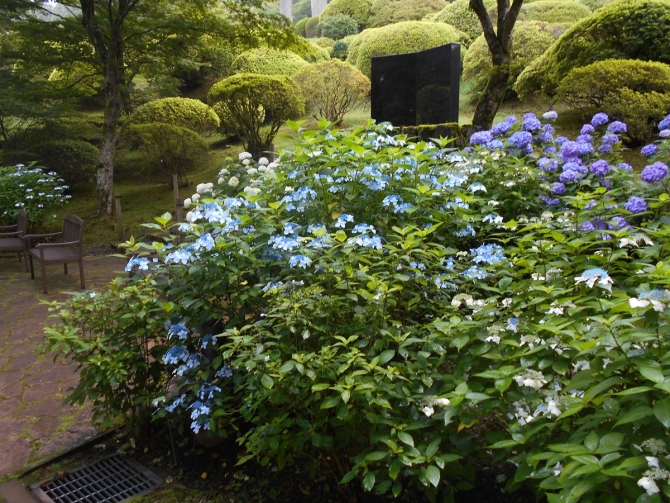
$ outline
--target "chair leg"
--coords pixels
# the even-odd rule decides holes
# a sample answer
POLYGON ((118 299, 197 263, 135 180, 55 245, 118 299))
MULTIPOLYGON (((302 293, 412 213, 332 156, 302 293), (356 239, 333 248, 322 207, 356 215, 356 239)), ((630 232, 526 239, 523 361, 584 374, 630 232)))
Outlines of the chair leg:
POLYGON ((29 263, 30 269, 31 279, 35 280, 34 272, 34 268, 33 259, 32 255, 29 255, 29 263))
POLYGON ((45 294, 48 294, 47 283, 46 270, 44 261, 41 261, 42 276, 43 282, 43 290, 45 294))
POLYGON ((67 275, 68 273, 67 263, 65 263, 63 264, 64 268, 64 275, 67 275))
POLYGON ((29 272, 28 255, 26 250, 23 251, 25 267, 25 272, 29 272))
POLYGON ((81 289, 85 289, 85 283, 84 274, 83 261, 81 258, 79 261, 79 266, 81 285, 81 289))

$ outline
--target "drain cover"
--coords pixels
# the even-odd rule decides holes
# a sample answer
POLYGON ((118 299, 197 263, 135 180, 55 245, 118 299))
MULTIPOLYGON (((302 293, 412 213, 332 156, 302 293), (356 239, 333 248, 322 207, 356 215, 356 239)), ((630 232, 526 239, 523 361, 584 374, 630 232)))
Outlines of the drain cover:
POLYGON ((141 465, 133 461, 117 455, 113 455, 78 469, 70 471, 57 478, 31 486, 34 495, 43 503, 118 503, 127 501, 134 497, 148 493, 163 485, 163 480, 141 465))

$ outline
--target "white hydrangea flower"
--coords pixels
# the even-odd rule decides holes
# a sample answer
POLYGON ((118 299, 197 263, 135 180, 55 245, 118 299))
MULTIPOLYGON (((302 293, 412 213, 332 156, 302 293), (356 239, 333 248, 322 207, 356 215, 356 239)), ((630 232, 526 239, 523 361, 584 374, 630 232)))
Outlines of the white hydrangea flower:
POLYGON ((258 164, 263 166, 267 166, 269 164, 269 160, 265 157, 261 157, 258 161, 258 164))
POLYGON ((221 185, 225 183, 226 181, 227 180, 223 177, 220 177, 217 182, 218 182, 219 185, 221 185))
POLYGON ((228 182, 228 185, 234 188, 238 186, 239 184, 239 180, 237 177, 233 176, 233 178, 232 176, 228 182))
POLYGON ((660 468, 659 463, 659 459, 656 457, 650 456, 646 456, 646 459, 650 468, 660 468))
POLYGON ((252 167, 247 169, 247 174, 250 175, 254 175, 258 173, 258 169, 252 167))
POLYGON ((245 152, 240 153, 238 157, 239 161, 243 161, 252 158, 252 154, 248 152, 245 151, 245 152))
POLYGON ((434 401, 434 405, 436 405, 442 407, 446 407, 450 405, 450 400, 446 398, 439 398, 434 401))
POLYGON ((192 195, 191 198, 193 202, 198 202, 199 198, 200 200, 200 194, 198 193, 196 193, 192 195))
POLYGON ((242 162, 243 165, 247 166, 251 164, 251 161, 248 159, 244 159, 242 162))
POLYGON ((429 406, 426 406, 421 409, 424 414, 428 417, 431 417, 434 413, 435 412, 433 407, 429 406))
POLYGON ((189 198, 186 198, 183 202, 183 206, 186 210, 187 209, 191 206, 192 202, 193 201, 189 198))
POLYGON ((536 390, 540 389, 544 384, 548 384, 542 373, 534 370, 527 369, 523 373, 518 375, 513 378, 519 386, 523 386, 530 387, 536 390))
POLYGON ((654 480, 649 477, 645 476, 638 480, 637 485, 641 487, 646 490, 646 491, 650 496, 660 492, 660 490, 654 480))
POLYGON ((196 192, 199 194, 203 194, 207 192, 211 192, 213 188, 213 183, 201 183, 203 184, 198 184, 196 187, 196 192))

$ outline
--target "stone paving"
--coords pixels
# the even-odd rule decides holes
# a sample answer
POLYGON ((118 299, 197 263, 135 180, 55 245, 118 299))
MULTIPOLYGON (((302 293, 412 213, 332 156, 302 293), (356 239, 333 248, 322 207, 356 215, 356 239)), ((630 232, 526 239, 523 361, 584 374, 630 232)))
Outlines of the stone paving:
MULTIPOLYGON (((43 294, 39 272, 33 281, 14 255, 0 256, 0 479, 23 471, 26 467, 65 451, 94 436, 98 432, 90 420, 90 408, 66 406, 62 404, 68 388, 77 384, 76 366, 59 360, 54 363, 51 355, 36 355, 35 350, 43 339, 43 327, 50 322, 48 308, 39 301, 65 300, 69 295, 58 292, 79 291, 78 267, 70 267, 69 275, 64 275, 62 265, 47 266, 48 295, 43 294)), ((125 267, 126 260, 105 256, 92 256, 83 258, 87 290, 101 289, 125 267)))

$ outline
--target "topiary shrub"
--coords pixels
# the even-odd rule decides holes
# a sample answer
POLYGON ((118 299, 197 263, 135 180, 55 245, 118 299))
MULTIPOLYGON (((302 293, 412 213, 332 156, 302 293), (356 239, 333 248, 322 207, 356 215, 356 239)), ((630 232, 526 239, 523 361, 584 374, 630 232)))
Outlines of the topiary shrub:
POLYGON ((354 19, 347 15, 343 14, 339 14, 325 18, 318 24, 318 30, 321 36, 336 40, 339 40, 349 35, 352 35, 358 33, 358 24, 354 19))
POLYGON ((333 50, 332 57, 342 60, 346 59, 348 54, 349 44, 343 40, 337 40, 333 46, 333 50))
POLYGON ((370 18, 373 0, 332 0, 326 7, 321 14, 321 20, 323 21, 329 17, 335 16, 339 14, 344 14, 354 19, 358 24, 359 31, 365 29, 368 25, 370 18))
MULTIPOLYGON (((574 23, 591 15, 591 9, 585 5, 575 1, 563 0, 545 0, 523 5, 519 16, 519 20, 528 21, 541 21, 551 23, 574 23)), ((515 27, 515 33, 519 29, 515 27)))
POLYGON ((305 38, 316 38, 318 35, 318 30, 317 30, 320 19, 318 15, 313 17, 309 18, 305 25, 305 38))
POLYGON ((219 119, 215 112, 206 104, 195 99, 175 97, 156 100, 144 104, 137 108, 128 120, 127 124, 163 123, 191 130, 201 134, 213 133, 219 125, 219 119))
MULTIPOLYGON (((467 46, 483 32, 479 20, 474 12, 469 8, 469 0, 456 0, 446 7, 430 20, 448 24, 468 35, 467 46)), ((497 10, 496 7, 497 3, 496 0, 484 0, 484 4, 492 18, 495 19, 497 10)))
POLYGON ((291 51, 299 56, 307 62, 311 63, 328 60, 330 57, 329 51, 325 48, 319 47, 302 37, 298 37, 291 47, 291 51))
POLYGON ((293 76, 293 79, 301 90, 305 99, 307 109, 313 111, 316 118, 324 117, 331 122, 338 123, 343 119, 344 115, 358 105, 364 104, 369 96, 371 84, 369 79, 358 69, 337 59, 331 59, 330 61, 306 66, 293 76))
POLYGON ((250 73, 266 75, 292 75, 308 63, 305 60, 291 51, 274 49, 269 47, 262 47, 243 52, 237 57, 233 63, 232 69, 234 73, 250 73))
POLYGON ((670 92, 662 93, 654 91, 643 93, 624 88, 616 94, 610 94, 604 101, 600 108, 613 118, 627 122, 628 128, 628 135, 634 146, 655 140, 657 132, 657 125, 670 111, 670 92))
POLYGON ((294 27, 296 31, 296 32, 299 36, 306 37, 306 25, 308 21, 309 18, 303 18, 296 22, 296 23, 294 27))
POLYGON ((296 23, 304 19, 309 19, 311 16, 311 0, 300 0, 293 3, 292 9, 293 13, 293 18, 296 23))
MULTIPOLYGON (((556 41, 551 25, 533 22, 518 22, 513 33, 512 54, 510 81, 508 88, 508 94, 513 93, 513 85, 517 77, 529 63, 542 54, 556 41)), ((472 102, 477 102, 481 93, 484 91, 493 68, 489 49, 483 33, 470 46, 464 59, 463 74, 463 79, 473 79, 473 85, 471 93, 472 102)))
POLYGON ((226 122, 228 127, 234 130, 242 140, 245 148, 256 155, 271 148, 272 142, 279 128, 284 121, 297 117, 304 113, 304 99, 298 87, 287 76, 272 76, 252 74, 236 74, 217 83, 211 88, 207 99, 221 115, 222 121, 226 122))
POLYGON ((380 27, 395 23, 404 21, 421 20, 426 16, 433 13, 437 13, 450 4, 445 0, 374 0, 371 9, 369 27, 380 27))
POLYGON ((522 97, 540 91, 554 96, 560 83, 573 68, 582 67, 597 61, 609 59, 635 59, 670 63, 670 39, 667 35, 670 30, 670 2, 663 0, 622 0, 603 7, 571 28, 552 46, 542 58, 535 61, 519 76, 515 88, 522 97))
POLYGON ((602 7, 615 1, 617 0, 579 0, 579 2, 585 5, 591 9, 591 11, 594 11, 602 7))
POLYGON ((335 42, 335 40, 330 38, 325 37, 321 37, 319 38, 310 40, 310 42, 318 47, 326 49, 330 49, 334 46, 335 42))
POLYGON ((369 77, 371 73, 371 57, 407 53, 428 49, 451 43, 464 43, 467 39, 467 35, 450 26, 443 24, 418 21, 408 21, 389 25, 384 27, 368 29, 361 33, 358 39, 350 47, 347 62, 353 64, 369 77))
POLYGON ((124 129, 124 135, 142 150, 153 172, 164 179, 168 184, 172 185, 174 173, 178 175, 180 185, 187 182, 187 174, 201 165, 206 159, 208 151, 208 145, 199 134, 189 129, 165 123, 156 122, 145 124, 132 124, 124 129))
POLYGON ((64 140, 52 140, 35 145, 31 150, 39 157, 41 164, 57 173, 70 186, 80 182, 93 179, 99 158, 99 149, 84 140, 64 140))

